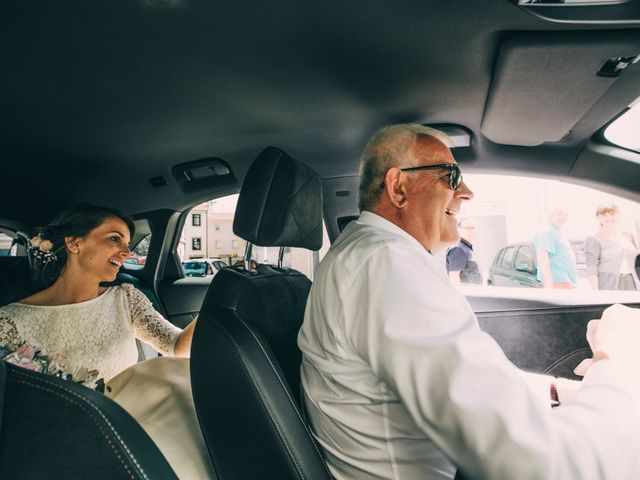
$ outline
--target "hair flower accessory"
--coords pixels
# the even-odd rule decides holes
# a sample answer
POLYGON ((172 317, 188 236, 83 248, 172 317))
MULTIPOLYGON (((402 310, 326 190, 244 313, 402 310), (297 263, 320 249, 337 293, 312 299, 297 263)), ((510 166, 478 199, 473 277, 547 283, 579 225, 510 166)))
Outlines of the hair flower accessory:
POLYGON ((32 237, 30 240, 30 246, 36 248, 38 248, 39 247, 42 240, 40 236, 39 235, 32 237))
POLYGON ((46 252, 50 252, 51 251, 53 247, 53 243, 51 241, 47 240, 43 240, 40 242, 39 249, 46 252))
POLYGON ((44 264, 48 264, 57 261, 57 255, 52 251, 54 246, 53 242, 45 238, 42 233, 40 233, 30 239, 28 249, 30 254, 36 259, 44 264))

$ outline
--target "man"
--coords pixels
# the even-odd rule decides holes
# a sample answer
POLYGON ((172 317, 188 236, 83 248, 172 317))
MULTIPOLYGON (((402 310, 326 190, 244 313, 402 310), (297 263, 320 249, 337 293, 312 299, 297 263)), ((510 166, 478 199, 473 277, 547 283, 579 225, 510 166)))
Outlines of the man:
POLYGON ((475 241, 477 232, 477 227, 475 222, 471 217, 463 216, 458 219, 457 227, 460 238, 458 245, 448 250, 446 258, 446 263, 447 271, 453 283, 458 284, 483 284, 482 275, 474 256, 473 245, 475 241))
POLYGON ((567 223, 568 217, 567 211, 563 209, 556 209, 551 211, 548 217, 549 228, 537 234, 534 243, 537 252, 538 268, 537 279, 543 283, 544 288, 569 289, 575 287, 577 276, 575 256, 570 244, 562 232, 563 226, 567 223))
POLYGON ((640 320, 638 312, 618 305, 599 322, 590 323, 589 338, 595 353, 581 387, 569 402, 560 394, 561 408, 550 409, 550 378, 521 372, 508 361, 494 340, 480 330, 475 316, 463 295, 453 287, 436 252, 458 241, 455 215, 473 195, 464 182, 443 133, 417 125, 397 125, 378 132, 368 144, 361 161, 360 218, 350 224, 332 246, 316 272, 298 342, 304 356, 301 369, 305 401, 315 437, 321 445, 333 475, 338 479, 452 479, 457 466, 475 479, 630 479, 640 439, 636 372, 625 367, 638 364, 637 345, 640 341, 640 320), (627 373, 631 386, 620 379, 627 373))

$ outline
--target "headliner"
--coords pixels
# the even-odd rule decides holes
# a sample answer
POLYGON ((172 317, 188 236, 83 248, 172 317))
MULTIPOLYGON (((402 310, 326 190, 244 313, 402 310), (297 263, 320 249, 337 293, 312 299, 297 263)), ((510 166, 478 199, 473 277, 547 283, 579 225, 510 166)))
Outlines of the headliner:
MULTIPOLYGON (((621 110, 629 98, 618 89, 610 91, 578 122, 569 139, 532 148, 496 144, 483 137, 480 129, 501 38, 516 31, 581 30, 603 27, 550 23, 515 7, 507 1, 324 1, 220 2, 185 0, 52 1, 5 2, 0 23, 1 55, 4 73, 0 78, 2 91, 0 152, 4 168, 0 202, 3 207, 0 216, 43 220, 63 205, 83 199, 122 208, 132 213, 159 208, 180 210, 212 196, 210 191, 183 195, 171 177, 171 165, 215 155, 226 160, 241 179, 252 160, 266 146, 275 145, 317 169, 323 179, 356 174, 359 154, 373 131, 386 124, 399 122, 450 123, 467 126, 474 134, 474 147, 457 155, 469 172, 488 169, 506 172, 525 170, 542 175, 566 176, 591 134, 621 110), (149 187, 148 178, 162 174, 170 185, 156 189, 149 187)), ((620 79, 636 93, 640 92, 640 68, 620 79)))

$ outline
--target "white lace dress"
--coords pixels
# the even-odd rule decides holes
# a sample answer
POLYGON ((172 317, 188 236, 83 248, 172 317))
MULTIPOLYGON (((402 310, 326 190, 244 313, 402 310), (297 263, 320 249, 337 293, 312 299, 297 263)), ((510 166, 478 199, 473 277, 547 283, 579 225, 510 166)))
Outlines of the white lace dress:
POLYGON ((173 356, 174 345, 181 331, 158 313, 144 294, 129 283, 118 286, 110 287, 97 298, 76 304, 53 306, 38 306, 14 303, 0 308, 0 347, 17 348, 25 342, 38 348, 46 355, 61 354, 64 358, 65 370, 76 371, 79 367, 98 371, 98 377, 106 382, 119 373, 137 362, 138 354, 135 337, 153 346, 162 355, 173 356))

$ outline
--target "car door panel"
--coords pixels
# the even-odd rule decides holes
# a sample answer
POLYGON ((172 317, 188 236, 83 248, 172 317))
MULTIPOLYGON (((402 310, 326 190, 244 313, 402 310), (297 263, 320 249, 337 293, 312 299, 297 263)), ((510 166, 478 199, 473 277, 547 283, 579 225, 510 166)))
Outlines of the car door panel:
MULTIPOLYGON (((481 329, 492 336, 515 365, 524 370, 540 373, 545 373, 566 378, 579 379, 572 371, 583 359, 592 356, 586 338, 587 324, 590 320, 600 318, 607 305, 562 306, 516 299, 477 298, 469 297, 469 301, 476 312, 481 329)), ((640 307, 640 304, 630 304, 629 306, 640 307)))
POLYGON ((173 281, 167 281, 160 284, 159 291, 161 297, 169 320, 176 325, 183 328, 189 324, 195 317, 199 311, 207 291, 211 282, 212 276, 206 277, 189 277, 180 279, 173 281))

